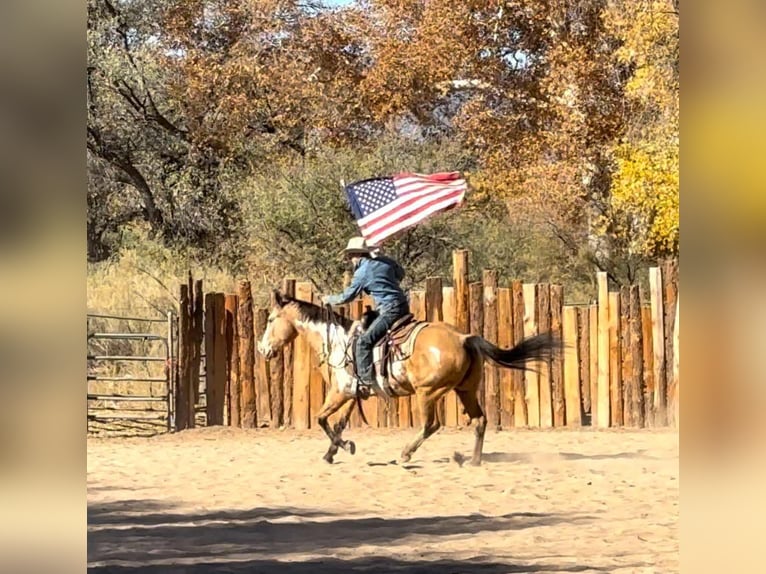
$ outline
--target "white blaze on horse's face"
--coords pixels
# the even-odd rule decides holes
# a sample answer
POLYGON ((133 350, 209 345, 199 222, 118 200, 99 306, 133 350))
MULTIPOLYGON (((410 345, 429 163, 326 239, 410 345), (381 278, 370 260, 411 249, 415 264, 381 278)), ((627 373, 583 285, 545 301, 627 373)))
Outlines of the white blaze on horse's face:
POLYGON ((284 307, 275 307, 269 316, 266 328, 260 340, 257 345, 257 351, 267 359, 272 359, 278 350, 291 341, 297 336, 297 332, 290 320, 283 316, 284 307))

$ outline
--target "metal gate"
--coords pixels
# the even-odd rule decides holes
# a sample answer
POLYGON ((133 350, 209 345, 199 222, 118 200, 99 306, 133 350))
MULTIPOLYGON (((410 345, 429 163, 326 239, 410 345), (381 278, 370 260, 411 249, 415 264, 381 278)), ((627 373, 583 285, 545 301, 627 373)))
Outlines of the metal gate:
POLYGON ((87 315, 88 350, 87 397, 87 424, 89 433, 112 435, 144 435, 170 431, 174 427, 173 397, 177 331, 177 316, 170 310, 165 317, 133 317, 93 313, 87 315))

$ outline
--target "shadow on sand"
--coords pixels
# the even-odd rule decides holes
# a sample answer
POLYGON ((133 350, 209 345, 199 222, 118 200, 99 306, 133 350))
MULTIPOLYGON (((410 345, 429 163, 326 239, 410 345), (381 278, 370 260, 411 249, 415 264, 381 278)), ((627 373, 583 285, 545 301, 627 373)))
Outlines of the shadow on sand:
POLYGON ((354 548, 362 545, 385 546, 397 544, 412 536, 419 537, 414 543, 426 550, 429 544, 423 538, 435 539, 444 536, 480 537, 483 531, 513 531, 561 523, 588 522, 592 517, 568 514, 515 513, 502 516, 466 515, 401 518, 339 517, 321 511, 291 508, 256 508, 246 511, 215 512, 198 514, 181 514, 152 501, 137 500, 95 505, 88 509, 88 552, 89 572, 147 574, 270 573, 306 574, 336 572, 376 574, 406 572, 425 574, 493 574, 523 572, 569 572, 602 571, 598 568, 580 565, 494 563, 478 560, 472 562, 397 559, 393 550, 385 555, 368 555, 351 560, 325 559, 300 559, 300 555, 330 553, 340 548, 354 548))

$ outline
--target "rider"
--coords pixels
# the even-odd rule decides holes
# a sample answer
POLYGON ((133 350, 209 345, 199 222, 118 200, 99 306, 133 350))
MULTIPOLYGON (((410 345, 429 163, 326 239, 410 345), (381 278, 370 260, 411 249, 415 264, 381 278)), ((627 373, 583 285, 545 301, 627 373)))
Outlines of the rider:
POLYGON ((364 292, 371 295, 379 315, 358 338, 356 344, 357 370, 361 384, 369 389, 373 384, 373 360, 372 351, 374 346, 398 319, 409 313, 408 299, 400 284, 405 274, 404 269, 394 260, 370 249, 363 237, 351 237, 344 251, 345 256, 351 260, 354 270, 354 274, 351 283, 341 294, 325 296, 322 303, 334 305, 341 305, 349 302, 364 292))

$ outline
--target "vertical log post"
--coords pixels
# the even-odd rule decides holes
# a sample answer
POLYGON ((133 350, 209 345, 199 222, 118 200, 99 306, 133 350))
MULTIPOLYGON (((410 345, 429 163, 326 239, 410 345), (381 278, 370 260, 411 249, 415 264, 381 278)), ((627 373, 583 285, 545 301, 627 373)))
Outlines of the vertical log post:
POLYGON ((175 396, 175 430, 179 431, 190 428, 189 419, 189 404, 192 399, 190 380, 191 327, 190 323, 191 315, 190 309, 189 286, 183 283, 180 287, 179 305, 178 352, 178 373, 176 377, 177 385, 175 396))
POLYGON ((205 297, 205 329, 206 381, 206 408, 207 426, 223 425, 224 420, 224 411, 227 363, 226 359, 225 330, 225 298, 223 293, 208 293, 205 297))
POLYGON ((599 333, 598 329, 599 309, 598 304, 592 304, 588 306, 589 340, 589 359, 591 410, 591 426, 598 426, 599 417, 598 413, 599 397, 598 392, 599 370, 599 333))
POLYGON ((565 397, 565 421, 567 426, 578 427, 582 425, 580 388, 579 349, 577 338, 578 333, 577 324, 577 308, 572 306, 565 306, 563 310, 562 326, 563 334, 563 341, 565 346, 563 370, 563 382, 565 397))
POLYGON ((654 376, 654 366, 653 362, 654 352, 652 334, 652 310, 650 306, 642 306, 641 311, 643 362, 643 378, 642 385, 644 414, 643 416, 645 426, 650 427, 654 426, 655 417, 654 402, 654 393, 655 389, 654 376))
POLYGON ((578 323, 578 349, 580 368, 580 382, 583 417, 583 424, 587 424, 592 421, 591 398, 590 369, 590 348, 589 311, 588 307, 577 307, 578 323))
MULTIPOLYGON (((539 376, 537 372, 531 371, 524 371, 526 390, 527 412, 527 423, 529 427, 541 427, 539 376)), ((539 307, 537 299, 537 285, 532 283, 525 283, 523 286, 524 304, 524 337, 530 337, 538 334, 538 317, 539 307)))
POLYGON ((453 281, 455 297, 455 325, 457 329, 466 334, 470 332, 470 307, 469 284, 468 255, 468 251, 464 250, 457 250, 453 252, 453 281))
MULTIPOLYGON (((550 361, 539 362, 540 372, 538 386, 539 386, 540 414, 540 426, 548 428, 553 426, 553 412, 552 397, 551 374, 551 366, 550 361)), ((538 303, 537 330, 538 333, 544 333, 549 331, 551 327, 550 296, 550 284, 537 284, 537 305, 538 303)))
MULTIPOLYGON (((191 426, 195 427, 195 407, 200 401, 200 371, 202 356, 202 349, 204 333, 204 314, 203 305, 204 297, 202 280, 196 280, 194 283, 194 293, 190 308, 192 313, 191 324, 192 333, 191 374, 190 383, 192 387, 193 396, 193 400, 190 405, 191 426)), ((189 288, 191 297, 192 282, 191 273, 189 276, 189 288)))
POLYGON ((609 303, 609 372, 610 378, 609 382, 610 394, 610 422, 611 426, 623 426, 622 390, 621 381, 622 381, 621 360, 620 325, 621 316, 620 292, 610 292, 608 297, 609 303))
POLYGON ((238 320, 239 354, 240 362, 239 372, 240 376, 241 424, 242 428, 255 428, 257 424, 257 408, 255 390, 255 375, 254 368, 255 352, 253 302, 250 281, 242 280, 239 284, 238 294, 239 298, 239 306, 237 314, 238 320))
POLYGON ((642 313, 640 298, 640 293, 638 285, 630 286, 629 297, 630 305, 629 324, 630 354, 632 358, 631 388, 630 417, 633 424, 641 428, 645 427, 643 381, 643 351, 642 328, 642 313))
POLYGON ((654 425, 659 426, 667 425, 667 397, 665 351, 664 312, 662 282, 662 275, 659 268, 650 268, 649 272, 652 325, 654 379, 654 392, 653 403, 655 414, 654 425))
POLYGON ((237 331, 237 312, 238 302, 236 294, 227 294, 225 298, 227 365, 228 426, 241 427, 240 396, 239 365, 239 339, 237 331))
POLYGON ((598 290, 598 368, 597 395, 598 399, 597 416, 597 427, 606 428, 610 426, 611 419, 610 408, 610 331, 609 326, 610 314, 608 285, 606 272, 597 272, 598 290))
MULTIPOLYGON (((497 308, 498 326, 498 345, 504 349, 510 349, 513 345, 512 305, 510 288, 498 288, 497 308)), ((502 428, 507 429, 512 427, 514 410, 512 380, 512 369, 499 369, 500 423, 502 428)))
MULTIPOLYGON (((511 372, 511 376, 514 410, 513 419, 515 427, 524 427, 528 426, 528 409, 526 395, 525 375, 523 371, 515 369, 511 372)), ((512 327, 513 327, 512 340, 513 347, 524 339, 525 314, 525 304, 524 291, 522 282, 517 280, 511 283, 512 327)))
MULTIPOLYGON (((557 427, 565 425, 567 413, 565 405, 565 393, 563 376, 564 372, 564 356, 558 352, 553 358, 550 364, 552 402, 553 410, 553 424, 557 427)), ((563 340, 563 287, 559 285, 550 285, 550 315, 551 319, 550 328, 557 340, 563 340)), ((575 336, 577 333, 577 308, 574 308, 575 336)), ((579 383, 579 364, 578 366, 578 385, 579 383)), ((578 343, 575 337, 572 342, 578 343)), ((581 407, 578 402, 578 409, 581 407)), ((579 352, 577 356, 579 361, 579 352)), ((578 392, 578 401, 580 396, 578 392)))
POLYGON ((632 394, 634 389, 632 384, 633 364, 633 359, 631 355, 630 336, 630 286, 624 284, 620 290, 620 354, 621 380, 623 420, 625 426, 632 427, 638 427, 638 420, 633 421, 633 413, 631 409, 633 398, 632 394))
MULTIPOLYGON (((498 277, 497 269, 484 269, 483 274, 483 309, 484 325, 483 332, 484 338, 494 345, 498 344, 498 306, 497 299, 498 277)), ((485 361, 484 368, 484 376, 485 382, 484 389, 487 424, 492 428, 498 428, 500 424, 500 408, 499 375, 498 367, 489 361, 485 361)))

